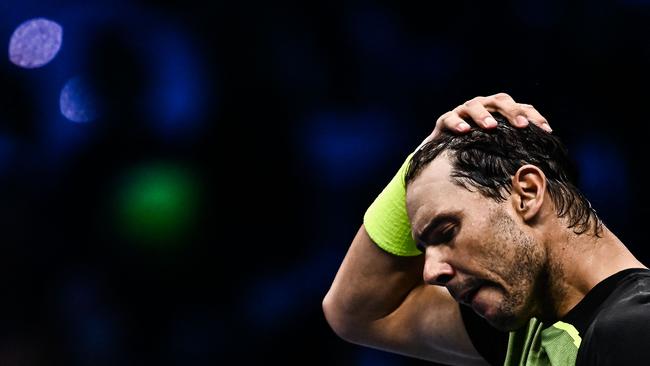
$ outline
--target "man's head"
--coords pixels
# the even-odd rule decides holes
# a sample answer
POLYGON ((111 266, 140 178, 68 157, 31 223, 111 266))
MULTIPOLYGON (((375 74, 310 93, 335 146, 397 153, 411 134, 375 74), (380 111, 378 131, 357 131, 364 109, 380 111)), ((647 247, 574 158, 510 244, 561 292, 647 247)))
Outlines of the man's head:
POLYGON ((428 283, 446 286, 456 299, 471 306, 497 328, 507 330, 517 328, 539 311, 548 266, 546 240, 550 231, 573 231, 572 235, 589 234, 599 235, 601 223, 589 203, 571 182, 568 157, 565 149, 557 138, 532 124, 525 128, 515 128, 497 115, 498 127, 492 130, 475 129, 464 135, 443 134, 423 146, 413 157, 406 175, 407 191, 407 207, 415 239, 426 254, 424 276, 428 283))

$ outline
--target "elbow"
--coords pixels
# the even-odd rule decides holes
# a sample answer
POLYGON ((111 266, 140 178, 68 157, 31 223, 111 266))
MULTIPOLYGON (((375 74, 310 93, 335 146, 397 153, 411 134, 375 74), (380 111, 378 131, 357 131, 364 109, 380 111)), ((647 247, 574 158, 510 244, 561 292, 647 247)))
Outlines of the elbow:
POLYGON ((326 321, 335 333, 337 335, 344 340, 353 343, 361 343, 360 334, 363 327, 355 317, 345 311, 341 305, 336 300, 335 296, 330 291, 324 298, 322 302, 322 308, 326 321))

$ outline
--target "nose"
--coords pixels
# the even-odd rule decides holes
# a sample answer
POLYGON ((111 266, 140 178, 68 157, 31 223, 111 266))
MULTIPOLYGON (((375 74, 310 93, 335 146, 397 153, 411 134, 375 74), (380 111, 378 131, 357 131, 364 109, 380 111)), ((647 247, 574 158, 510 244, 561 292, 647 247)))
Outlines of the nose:
POLYGON ((432 285, 444 286, 452 279, 455 274, 454 268, 448 263, 444 259, 438 247, 430 246, 426 248, 425 256, 425 260, 423 272, 423 278, 426 283, 432 285))

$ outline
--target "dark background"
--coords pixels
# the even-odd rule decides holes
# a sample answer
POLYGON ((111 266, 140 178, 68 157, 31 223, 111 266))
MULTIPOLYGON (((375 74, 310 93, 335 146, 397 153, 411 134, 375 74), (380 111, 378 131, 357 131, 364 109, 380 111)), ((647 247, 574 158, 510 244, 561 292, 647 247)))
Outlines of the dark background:
POLYGON ((645 241, 648 198, 644 176, 647 163, 650 2, 639 0, 603 1, 422 2, 352 1, 264 2, 4 0, 0 5, 0 41, 8 46, 13 32, 22 22, 43 16, 63 27, 63 44, 55 59, 42 67, 29 70, 0 59, 0 214, 2 233, 0 263, 0 365, 205 365, 228 364, 416 365, 424 362, 355 346, 339 339, 323 319, 321 302, 367 207, 399 167, 406 155, 430 132, 438 115, 475 96, 505 91, 519 101, 534 104, 569 147, 580 171, 580 185, 608 226, 646 263, 650 260, 645 241), (79 75, 93 91, 99 117, 84 123, 70 122, 59 110, 59 96, 64 83, 79 75))

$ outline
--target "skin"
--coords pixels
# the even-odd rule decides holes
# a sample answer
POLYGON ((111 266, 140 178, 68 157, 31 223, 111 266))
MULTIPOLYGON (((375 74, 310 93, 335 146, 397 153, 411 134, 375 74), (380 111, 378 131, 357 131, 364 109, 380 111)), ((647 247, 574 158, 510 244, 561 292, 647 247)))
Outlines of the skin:
POLYGON ((575 235, 563 219, 557 217, 553 202, 546 190, 546 178, 540 169, 532 165, 522 166, 512 180, 513 192, 505 202, 497 202, 474 191, 470 191, 451 182, 450 177, 451 167, 448 154, 443 154, 427 166, 407 188, 407 207, 414 237, 425 249, 424 279, 427 284, 445 286, 456 301, 465 302, 496 328, 506 331, 519 328, 533 316, 550 321, 562 318, 595 284, 625 268, 645 268, 607 228, 602 238, 587 234, 575 235), (472 299, 463 298, 464 294, 478 288, 472 299), (425 232, 427 225, 438 217, 436 225, 425 232))
POLYGON ((407 189, 407 206, 413 227, 414 236, 421 246, 425 246, 425 265, 423 274, 426 284, 445 286, 456 300, 470 306, 494 326, 503 330, 515 329, 523 324, 535 307, 529 300, 542 279, 546 254, 539 242, 520 228, 509 214, 505 205, 484 197, 479 192, 471 192, 452 183, 449 178, 451 170, 449 159, 445 156, 434 160, 407 189), (431 220, 439 216, 447 217, 424 235, 423 230, 431 220), (478 287, 478 291, 472 301, 460 299, 464 293, 478 287))
MULTIPOLYGON (((527 166, 521 168, 513 180, 513 190, 509 200, 499 208, 487 201, 482 201, 489 209, 481 210, 483 217, 466 213, 461 231, 465 240, 457 241, 455 249, 442 245, 427 246, 425 256, 398 257, 381 250, 371 239, 362 224, 359 229, 322 304, 325 317, 336 334, 349 342, 449 365, 487 365, 470 341, 460 314, 459 306, 448 289, 437 282, 448 275, 447 282, 454 284, 470 278, 487 279, 493 283, 478 296, 486 305, 479 309, 504 327, 513 326, 528 314, 544 314, 547 319, 563 315, 597 283, 618 268, 642 267, 606 228, 602 240, 584 235, 577 236, 556 220, 551 201, 542 194, 545 183, 543 174, 535 173, 535 167, 527 166), (529 245, 542 250, 543 262, 547 263, 546 277, 537 278, 532 273, 541 272, 530 265, 531 273, 512 273, 494 261, 496 256, 511 253, 503 250, 517 245, 529 245), (491 245, 475 239, 482 231, 474 230, 470 241, 470 228, 486 228, 502 227, 492 236, 491 245), (531 278, 532 283, 519 286, 511 281, 513 276, 531 278), (514 293, 526 294, 521 301, 514 293), (500 317, 490 314, 514 314, 500 317)), ((484 129, 495 128, 490 112, 499 112, 515 127, 533 123, 551 132, 548 122, 531 105, 517 103, 507 94, 499 93, 485 97, 476 97, 443 114, 424 143, 446 130, 461 134, 469 130, 463 119, 471 119, 484 129)), ((434 212, 438 206, 423 192, 421 202, 434 212)), ((417 202, 410 206, 411 215, 425 221, 425 211, 418 212, 417 202)), ((464 194, 468 192, 460 187, 448 187, 457 189, 453 193, 464 194)), ((511 260, 521 263, 528 259, 515 256, 511 260)), ((531 254, 530 263, 538 263, 540 258, 531 254)), ((422 229, 422 223, 416 223, 413 230, 422 229)), ((435 193, 435 187, 429 186, 429 193, 435 193)))
POLYGON ((435 127, 431 134, 424 140, 420 146, 434 138, 444 130, 450 131, 461 134, 468 132, 471 129, 464 119, 470 119, 476 122, 479 127, 488 130, 497 127, 497 121, 492 117, 491 112, 498 112, 506 118, 514 126, 524 128, 531 122, 542 128, 550 133, 552 130, 547 120, 530 104, 516 103, 511 96, 505 93, 498 93, 487 97, 480 96, 472 99, 441 115, 436 122, 435 127))

